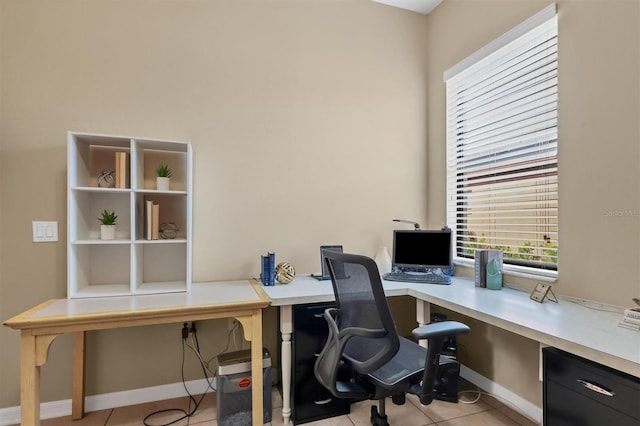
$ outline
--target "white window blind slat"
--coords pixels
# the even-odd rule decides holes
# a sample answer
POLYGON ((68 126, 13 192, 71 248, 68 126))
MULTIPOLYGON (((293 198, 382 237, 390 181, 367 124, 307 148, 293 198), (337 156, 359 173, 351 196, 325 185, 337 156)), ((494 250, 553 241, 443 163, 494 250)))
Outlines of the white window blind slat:
POLYGON ((447 89, 447 220, 454 234, 456 258, 473 258, 475 250, 493 248, 503 250, 505 263, 533 269, 557 271, 558 223, 558 164, 557 160, 558 114, 558 67, 557 21, 553 4, 486 48, 484 55, 474 54, 464 67, 458 65, 445 73, 447 89))
POLYGON ((554 65, 557 63, 557 44, 555 39, 546 40, 546 41, 535 48, 528 51, 517 57, 504 61, 500 64, 490 64, 490 69, 487 67, 478 70, 459 85, 460 93, 463 98, 475 98, 480 97, 498 83, 505 90, 521 82, 523 78, 527 80, 536 78, 540 75, 551 73, 556 69, 554 65))
MULTIPOLYGON (((550 79, 557 74, 557 52, 546 56, 538 55, 528 58, 532 61, 536 60, 536 56, 541 56, 541 62, 521 63, 516 67, 511 67, 500 72, 503 73, 512 72, 511 74, 497 75, 485 80, 480 80, 473 82, 473 86, 468 86, 469 82, 459 88, 460 103, 468 102, 473 99, 478 104, 490 96, 498 96, 502 93, 521 89, 535 82, 550 79), (499 91, 494 90, 497 86, 501 87, 499 91)), ((549 48, 558 48, 555 45, 549 48)))
POLYGON ((444 81, 446 82, 454 79, 470 69, 473 65, 501 49, 507 50, 512 41, 527 36, 527 40, 535 35, 529 33, 531 30, 549 23, 556 15, 556 4, 552 3, 544 9, 539 12, 482 48, 449 69, 444 74, 444 81))

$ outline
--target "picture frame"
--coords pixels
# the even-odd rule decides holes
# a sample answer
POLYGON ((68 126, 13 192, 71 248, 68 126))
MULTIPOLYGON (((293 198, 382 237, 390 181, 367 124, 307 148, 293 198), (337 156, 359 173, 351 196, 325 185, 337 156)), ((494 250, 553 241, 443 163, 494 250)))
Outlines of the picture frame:
POLYGON ((547 296, 551 302, 559 303, 557 299, 551 288, 551 284, 547 283, 537 283, 535 287, 532 291, 529 298, 537 302, 542 303, 547 296), (553 296, 553 298, 550 297, 553 296))

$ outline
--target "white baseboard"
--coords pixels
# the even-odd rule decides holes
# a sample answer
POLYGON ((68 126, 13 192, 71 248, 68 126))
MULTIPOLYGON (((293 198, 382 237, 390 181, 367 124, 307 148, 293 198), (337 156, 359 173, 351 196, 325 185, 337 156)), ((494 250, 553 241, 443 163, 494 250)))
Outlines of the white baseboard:
MULTIPOLYGON (((186 396, 186 392, 182 383, 170 384, 85 397, 85 411, 90 412, 175 398, 186 396)), ((461 364, 460 376, 486 391, 500 398, 503 403, 515 411, 540 424, 542 420, 542 409, 514 393, 461 364)), ((55 418, 71 415, 71 399, 41 403, 41 419, 55 418)), ((0 408, 0 426, 6 426, 20 423, 20 407, 0 408)), ((204 393, 208 386, 204 379, 190 381, 186 383, 190 393, 196 395, 204 393)))
POLYGON ((513 410, 534 421, 541 425, 543 412, 541 407, 539 407, 491 380, 466 367, 461 364, 460 376, 487 392, 498 397, 500 401, 513 410))
MULTIPOLYGON (((85 411, 89 412, 102 410, 131 405, 135 405, 150 402, 187 396, 183 383, 170 384, 91 396, 85 397, 85 411)), ((71 399, 41 403, 41 419, 57 418, 71 415, 72 404, 71 399)), ((15 407, 0 408, 0 426, 20 424, 20 406, 15 407)), ((192 395, 196 395, 204 393, 208 386, 205 379, 186 382, 187 387, 192 395)))

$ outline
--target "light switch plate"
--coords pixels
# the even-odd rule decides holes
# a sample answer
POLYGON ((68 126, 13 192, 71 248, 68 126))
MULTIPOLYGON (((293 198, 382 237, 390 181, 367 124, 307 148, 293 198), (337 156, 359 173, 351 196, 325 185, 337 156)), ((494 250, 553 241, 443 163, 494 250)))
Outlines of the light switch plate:
POLYGON ((33 242, 54 242, 58 241, 58 225, 57 221, 32 221, 33 233, 33 242))

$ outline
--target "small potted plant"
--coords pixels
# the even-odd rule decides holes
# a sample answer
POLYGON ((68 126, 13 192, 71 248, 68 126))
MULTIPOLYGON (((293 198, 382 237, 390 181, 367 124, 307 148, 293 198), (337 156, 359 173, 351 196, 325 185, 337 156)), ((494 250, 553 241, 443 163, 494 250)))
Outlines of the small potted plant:
POLYGON ((101 217, 98 218, 98 220, 101 224, 101 240, 115 240, 115 230, 118 216, 116 215, 114 211, 109 211, 105 209, 101 214, 101 217))
POLYGON ((173 174, 173 170, 166 164, 160 164, 156 169, 156 180, 157 180, 156 184, 157 190, 168 191, 170 188, 170 179, 173 174))

